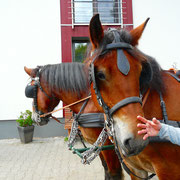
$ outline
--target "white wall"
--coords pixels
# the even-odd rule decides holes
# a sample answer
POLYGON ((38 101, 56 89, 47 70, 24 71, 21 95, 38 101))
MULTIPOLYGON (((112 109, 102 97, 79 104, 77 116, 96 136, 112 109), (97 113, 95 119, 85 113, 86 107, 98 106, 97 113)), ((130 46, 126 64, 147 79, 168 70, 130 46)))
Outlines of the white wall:
POLYGON ((1 0, 0 3, 0 81, 1 85, 0 92, 0 120, 12 119, 16 119, 20 112, 28 109, 32 109, 32 99, 27 99, 24 94, 24 89, 28 81, 28 76, 24 71, 24 66, 35 68, 38 65, 43 65, 53 63, 61 63, 60 30, 60 5, 59 0, 1 0))
POLYGON ((169 69, 175 61, 177 64, 177 66, 180 70, 180 44, 179 46, 180 38, 180 1, 178 0, 133 0, 133 15, 134 23, 135 27, 139 25, 144 22, 150 16, 150 20, 147 25, 145 30, 139 43, 139 48, 144 52, 156 58, 156 59, 164 69, 169 69))
MULTIPOLYGON (((0 0, 0 81, 1 85, 0 92, 0 120, 11 119, 16 119, 20 112, 31 108, 32 99, 27 99, 24 95, 24 89, 28 81, 28 77, 25 73, 23 69, 24 66, 31 67, 35 67, 38 65, 43 65, 51 63, 57 63, 61 62, 60 31, 60 0, 0 0)), ((180 57, 179 53, 180 49, 179 45, 180 39, 180 22, 179 24, 180 13, 179 9, 180 5, 180 0, 133 0, 134 25, 137 26, 144 22, 147 17, 151 18, 139 43, 139 48, 144 52, 156 58, 163 68, 167 69, 172 66, 175 61, 180 70, 180 57)), ((57 116, 63 115, 58 112, 57 116)))

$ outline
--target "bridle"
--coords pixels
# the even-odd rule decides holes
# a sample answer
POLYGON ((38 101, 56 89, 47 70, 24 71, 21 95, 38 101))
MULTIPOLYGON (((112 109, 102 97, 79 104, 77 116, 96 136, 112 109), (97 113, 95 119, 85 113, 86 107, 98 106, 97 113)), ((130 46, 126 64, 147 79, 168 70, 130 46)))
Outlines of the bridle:
MULTIPOLYGON (((117 50, 117 65, 120 72, 124 75, 128 75, 130 69, 130 65, 128 61, 128 60, 124 54, 123 49, 133 49, 132 45, 128 44, 129 43, 121 42, 120 39, 119 34, 113 29, 109 31, 112 31, 114 36, 114 40, 111 44, 107 44, 100 54, 92 59, 92 61, 90 65, 89 75, 90 79, 90 83, 93 83, 93 88, 95 92, 97 100, 99 104, 103 109, 106 117, 105 120, 105 126, 102 132, 101 131, 101 135, 102 133, 101 140, 103 136, 105 139, 108 134, 110 140, 113 142, 111 143, 115 142, 115 150, 119 160, 122 164, 122 165, 125 170, 129 175, 131 174, 137 178, 146 180, 147 179, 151 179, 156 174, 152 174, 145 178, 140 177, 133 173, 126 165, 118 149, 117 145, 117 141, 114 133, 113 122, 113 114, 119 109, 132 103, 139 103, 143 106, 142 100, 142 96, 141 98, 137 96, 128 97, 120 101, 110 108, 104 101, 102 97, 96 82, 95 70, 94 65, 95 59, 96 61, 99 56, 103 55, 110 50, 115 49, 117 50)), ((146 99, 147 98, 149 93, 148 91, 146 99)))
POLYGON ((31 82, 34 81, 33 86, 32 84, 28 84, 25 89, 25 93, 26 97, 31 98, 33 98, 33 106, 35 110, 35 113, 33 114, 34 118, 35 119, 37 124, 38 124, 43 120, 47 122, 50 120, 48 119, 51 115, 44 117, 39 117, 44 114, 43 112, 38 109, 37 99, 37 95, 38 87, 50 100, 55 99, 57 99, 53 96, 49 96, 44 90, 41 85, 40 81, 40 77, 42 70, 43 72, 44 67, 40 66, 39 67, 38 65, 37 70, 35 77, 31 77, 31 82))
POLYGON ((132 45, 129 44, 124 42, 120 42, 119 34, 114 30, 110 30, 113 31, 114 37, 115 37, 113 42, 111 44, 107 44, 100 54, 100 55, 94 57, 90 65, 90 69, 89 74, 90 78, 90 82, 93 83, 93 88, 95 92, 97 100, 99 104, 103 109, 106 116, 106 120, 105 122, 109 135, 110 136, 114 136, 113 121, 112 115, 119 109, 132 103, 140 103, 142 106, 142 100, 140 97, 136 96, 128 97, 120 101, 111 108, 109 108, 107 104, 104 101, 102 97, 96 82, 95 70, 94 65, 95 59, 96 61, 99 56, 103 55, 110 50, 115 49, 117 50, 117 65, 120 72, 124 75, 128 75, 130 69, 130 65, 125 55, 124 54, 123 49, 133 49, 132 45))

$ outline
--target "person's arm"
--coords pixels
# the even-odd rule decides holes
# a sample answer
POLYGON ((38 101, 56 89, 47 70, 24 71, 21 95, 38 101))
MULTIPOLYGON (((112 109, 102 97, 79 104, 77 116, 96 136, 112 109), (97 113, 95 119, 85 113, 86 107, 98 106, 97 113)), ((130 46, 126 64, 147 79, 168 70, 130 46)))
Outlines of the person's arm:
POLYGON ((166 139, 168 140, 174 144, 180 145, 180 128, 177 128, 166 124, 162 124, 161 123, 162 127, 159 132, 158 135, 161 139, 166 139))
POLYGON ((144 134, 143 138, 145 141, 148 137, 153 136, 158 136, 162 139, 166 139, 170 141, 174 144, 180 145, 180 128, 176 128, 172 126, 166 124, 162 124, 155 118, 152 119, 152 121, 150 121, 140 116, 138 116, 137 119, 144 123, 139 123, 138 122, 137 127, 142 128, 142 129, 138 131, 138 134, 144 134))

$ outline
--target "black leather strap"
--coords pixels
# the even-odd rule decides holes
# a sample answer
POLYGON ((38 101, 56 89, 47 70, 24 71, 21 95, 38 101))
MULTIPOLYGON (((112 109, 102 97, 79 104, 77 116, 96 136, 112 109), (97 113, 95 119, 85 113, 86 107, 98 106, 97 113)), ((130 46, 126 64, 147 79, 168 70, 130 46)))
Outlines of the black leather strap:
POLYGON ((129 97, 125 99, 122 100, 113 106, 110 110, 110 115, 111 115, 120 108, 127 105, 131 103, 140 103, 142 106, 142 101, 140 97, 135 96, 133 97, 129 97))
POLYGON ((128 74, 130 70, 130 66, 129 62, 124 53, 122 49, 117 49, 117 65, 120 72, 125 75, 129 75, 128 74))
POLYGON ((117 49, 133 49, 133 46, 127 43, 123 42, 117 42, 115 43, 107 44, 105 48, 106 50, 117 49))
POLYGON ((143 177, 138 176, 128 168, 128 167, 124 162, 122 157, 118 149, 117 145, 117 141, 116 137, 114 137, 115 143, 115 151, 118 157, 118 158, 122 165, 127 174, 131 175, 131 174, 136 177, 143 180, 148 180, 155 176, 157 174, 154 174, 154 173, 150 175, 146 178, 141 178, 143 177))
POLYGON ((78 122, 81 127, 94 128, 99 128, 97 127, 103 128, 104 126, 104 114, 102 113, 85 113, 81 114, 81 115, 78 120, 78 122))
POLYGON ((27 85, 25 89, 25 96, 28 98, 33 98, 34 96, 34 90, 35 86, 33 85, 27 85))
POLYGON ((178 71, 177 75, 169 72, 166 72, 169 74, 173 77, 179 82, 180 82, 180 78, 178 76, 180 71, 178 71))

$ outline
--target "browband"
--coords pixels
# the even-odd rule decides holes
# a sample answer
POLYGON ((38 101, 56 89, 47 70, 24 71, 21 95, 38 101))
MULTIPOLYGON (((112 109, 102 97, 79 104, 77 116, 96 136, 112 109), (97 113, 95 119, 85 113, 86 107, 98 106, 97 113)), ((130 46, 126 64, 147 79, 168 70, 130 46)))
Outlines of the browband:
POLYGON ((111 43, 106 45, 105 50, 118 49, 133 49, 133 46, 127 43, 123 42, 117 42, 115 43, 111 43))

